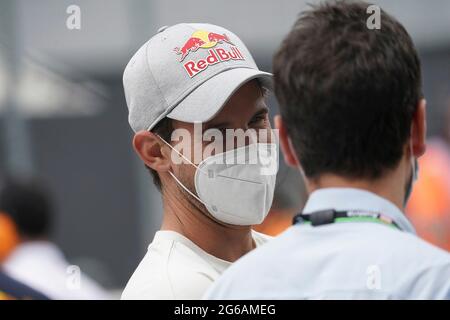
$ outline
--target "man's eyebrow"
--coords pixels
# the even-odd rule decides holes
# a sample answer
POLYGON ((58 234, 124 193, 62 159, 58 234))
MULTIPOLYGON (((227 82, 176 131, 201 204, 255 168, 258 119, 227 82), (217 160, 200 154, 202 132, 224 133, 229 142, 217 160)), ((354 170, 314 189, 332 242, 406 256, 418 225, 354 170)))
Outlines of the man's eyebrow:
POLYGON ((256 117, 256 116, 264 114, 269 113, 269 109, 265 104, 258 108, 260 109, 258 110, 253 114, 252 118, 256 117))
POLYGON ((204 126, 203 130, 205 130, 205 131, 209 129, 218 128, 225 128, 229 126, 229 123, 227 122, 220 122, 216 123, 206 123, 204 126))
POLYGON ((265 104, 263 104, 259 109, 261 110, 257 110, 254 115, 256 115, 262 113, 268 113, 269 111, 269 107, 265 104))
MULTIPOLYGON (((223 122, 213 123, 205 123, 204 126, 203 130, 207 131, 206 130, 214 128, 228 128, 230 125, 230 123, 226 121, 223 122)), ((259 106, 258 107, 259 110, 256 111, 251 118, 252 119, 257 116, 263 114, 267 113, 269 112, 269 108, 264 104, 263 104, 259 106)))

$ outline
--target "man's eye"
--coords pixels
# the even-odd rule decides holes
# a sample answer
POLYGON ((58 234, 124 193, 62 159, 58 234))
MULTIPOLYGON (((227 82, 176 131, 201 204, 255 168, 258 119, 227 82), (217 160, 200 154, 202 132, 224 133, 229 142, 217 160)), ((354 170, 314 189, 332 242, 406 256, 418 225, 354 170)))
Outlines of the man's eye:
POLYGON ((250 122, 250 124, 254 124, 258 123, 262 121, 265 121, 267 117, 266 116, 265 114, 261 115, 260 115, 253 118, 250 122))

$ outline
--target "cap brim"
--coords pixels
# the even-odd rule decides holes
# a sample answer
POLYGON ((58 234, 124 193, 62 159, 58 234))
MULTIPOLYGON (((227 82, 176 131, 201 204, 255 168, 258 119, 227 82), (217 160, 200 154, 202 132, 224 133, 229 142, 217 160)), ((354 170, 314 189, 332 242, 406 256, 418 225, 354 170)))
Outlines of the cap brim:
POLYGON ((265 72, 249 68, 236 68, 224 71, 207 80, 192 92, 174 108, 171 112, 167 114, 168 118, 190 123, 199 122, 205 122, 211 120, 224 106, 228 100, 242 85, 251 80, 257 79, 261 82, 262 86, 268 89, 272 89, 272 74, 265 72))

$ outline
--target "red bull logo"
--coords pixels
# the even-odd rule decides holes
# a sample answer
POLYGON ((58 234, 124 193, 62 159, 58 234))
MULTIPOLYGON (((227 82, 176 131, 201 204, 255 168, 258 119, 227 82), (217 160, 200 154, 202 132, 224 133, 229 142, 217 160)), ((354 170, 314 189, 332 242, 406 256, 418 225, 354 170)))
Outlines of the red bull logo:
POLYGON ((188 54, 188 53, 192 51, 193 52, 197 51, 200 47, 205 45, 205 43, 202 39, 195 37, 190 37, 186 42, 181 48, 177 47, 173 49, 177 54, 181 55, 180 62, 184 60, 184 59, 188 54))
POLYGON ((230 40, 226 34, 220 34, 212 32, 208 32, 203 30, 196 30, 180 49, 180 47, 174 48, 175 53, 180 56, 180 62, 183 62, 190 52, 196 52, 199 48, 208 49, 208 55, 206 58, 195 61, 190 60, 183 64, 184 67, 190 77, 192 77, 204 70, 210 65, 231 60, 245 60, 242 54, 239 50, 230 40), (221 44, 223 43, 227 43, 231 46, 229 50, 222 48, 214 48, 217 44, 221 44))

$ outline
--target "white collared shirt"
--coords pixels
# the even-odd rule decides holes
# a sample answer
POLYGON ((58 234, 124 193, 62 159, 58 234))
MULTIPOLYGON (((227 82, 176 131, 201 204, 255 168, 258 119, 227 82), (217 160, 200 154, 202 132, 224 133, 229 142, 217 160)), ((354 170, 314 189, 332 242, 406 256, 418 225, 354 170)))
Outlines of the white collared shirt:
POLYGON ((379 213, 393 220, 401 230, 378 223, 368 222, 342 222, 313 227, 309 224, 295 225, 261 248, 255 250, 239 260, 225 272, 207 292, 205 299, 450 299, 450 254, 424 241, 416 236, 412 225, 400 210, 391 202, 370 192, 361 189, 343 188, 329 188, 318 190, 312 193, 304 209, 305 214, 327 209, 343 210, 365 210, 379 213))

